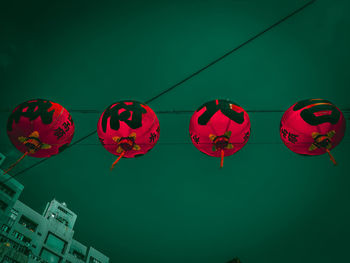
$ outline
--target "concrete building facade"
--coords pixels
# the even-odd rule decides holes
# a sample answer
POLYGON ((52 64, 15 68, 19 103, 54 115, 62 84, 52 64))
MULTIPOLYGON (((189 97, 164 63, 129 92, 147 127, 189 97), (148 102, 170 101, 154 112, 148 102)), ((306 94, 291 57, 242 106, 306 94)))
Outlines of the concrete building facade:
MULTIPOLYGON (((6 183, 2 183, 7 180, 8 180, 10 176, 8 174, 4 175, 2 170, 0 170, 1 177, 0 184, 0 220, 2 223, 2 220, 6 220, 5 215, 9 215, 12 207, 14 206, 20 195, 23 189, 23 185, 21 185, 18 181, 14 180, 7 181, 6 183)), ((0 154, 0 167, 3 162, 4 162, 5 158, 5 157, 1 152, 0 154)))
MULTIPOLYGON (((24 188, 20 183, 13 179, 6 182, 10 175, 3 175, 3 171, 0 169, 1 178, 0 182, 5 182, 0 184, 0 201, 2 202, 0 208, 0 263, 11 263, 33 262, 62 263, 109 263, 109 258, 94 248, 86 246, 73 239, 74 233, 73 227, 78 216, 66 206, 65 202, 61 203, 54 199, 46 205, 43 215, 38 213, 17 199, 24 188)), ((0 158, 4 159, 3 154, 0 158)))

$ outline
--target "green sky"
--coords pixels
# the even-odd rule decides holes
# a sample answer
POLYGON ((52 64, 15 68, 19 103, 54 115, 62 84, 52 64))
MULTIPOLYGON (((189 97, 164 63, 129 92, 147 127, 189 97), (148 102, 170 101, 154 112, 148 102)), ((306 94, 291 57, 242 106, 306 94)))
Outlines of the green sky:
MULTIPOLYGON (((333 152, 340 166, 334 167, 326 155, 310 158, 296 155, 285 147, 280 140, 278 127, 283 112, 271 113, 250 113, 252 132, 249 142, 241 151, 225 159, 224 169, 219 170, 219 159, 203 155, 191 143, 188 132, 190 114, 158 114, 161 130, 159 142, 149 154, 137 159, 122 160, 112 173, 109 168, 115 157, 101 146, 95 135, 18 177, 25 188, 19 199, 41 213, 52 197, 66 202, 69 208, 78 214, 74 237, 85 244, 93 246, 110 257, 112 262, 133 263, 222 263, 238 255, 244 263, 345 262, 349 259, 350 210, 349 143, 349 130, 341 143, 333 152)), ((0 123, 0 151, 9 157, 2 168, 8 166, 21 155, 11 144, 6 133, 6 124, 9 113, 17 104, 33 98, 45 98, 59 103, 71 111, 76 127, 74 141, 95 130, 100 114, 111 103, 126 99, 145 101, 176 83, 306 3, 306 0, 156 1, 15 1, 0 1, 0 86, 1 90, 0 123), (100 113, 80 113, 74 110, 96 110, 100 113)), ((247 110, 285 110, 297 101, 308 98, 325 98, 336 104, 349 119, 350 2, 345 0, 318 0, 307 8, 241 49, 150 104, 155 111, 170 110, 194 110, 205 102, 219 98, 226 98, 236 102, 247 110)), ((28 157, 14 170, 13 174, 39 160, 28 157)))

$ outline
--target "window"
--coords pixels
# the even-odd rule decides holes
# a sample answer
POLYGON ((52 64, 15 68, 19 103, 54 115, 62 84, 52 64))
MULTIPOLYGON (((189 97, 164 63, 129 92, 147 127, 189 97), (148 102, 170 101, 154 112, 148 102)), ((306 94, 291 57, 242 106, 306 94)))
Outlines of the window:
POLYGON ((66 246, 67 242, 66 242, 55 235, 51 233, 49 233, 46 239, 45 244, 49 247, 56 251, 56 252, 63 253, 66 246))
POLYGON ((20 224, 24 226, 28 229, 33 232, 35 232, 38 225, 39 224, 37 224, 28 218, 26 216, 22 215, 19 221, 19 225, 20 224))
MULTIPOLYGON (((35 262, 45 262, 40 260, 42 259, 38 256, 36 256, 32 254, 31 253, 30 258, 33 258, 31 259, 35 260, 35 262)), ((31 262, 33 261, 28 261, 31 262)))
POLYGON ((30 245, 31 239, 25 236, 17 231, 13 231, 12 235, 17 239, 25 243, 27 244, 25 245, 30 245))
POLYGON ((0 242, 4 243, 8 241, 8 238, 2 234, 0 234, 0 242))
POLYGON ((1 210, 5 211, 8 206, 8 204, 1 200, 0 201, 0 210, 1 210))
POLYGON ((57 208, 64 213, 68 215, 71 215, 71 213, 70 213, 66 210, 59 206, 57 208))
POLYGON ((55 215, 54 218, 58 221, 66 226, 68 226, 68 221, 62 217, 61 217, 57 215, 55 215))
POLYGON ((12 220, 16 220, 18 215, 18 211, 12 208, 10 213, 10 217, 12 220))
POLYGON ((7 223, 9 227, 12 227, 17 218, 18 214, 18 211, 12 208, 10 212, 9 219, 7 223))
POLYGON ((7 194, 8 196, 12 197, 14 196, 16 192, 11 188, 5 184, 4 183, 0 183, 0 191, 1 191, 7 194))
POLYGON ((9 263, 19 263, 19 262, 7 256, 4 256, 3 261, 0 262, 9 263))
POLYGON ((80 252, 76 250, 73 250, 73 252, 71 254, 75 257, 84 261, 85 260, 85 256, 80 252))
POLYGON ((0 240, 1 242, 10 244, 11 247, 17 251, 22 253, 26 255, 29 255, 30 249, 29 251, 28 247, 21 245, 5 236, 0 234, 0 240))
POLYGON ((102 263, 102 262, 93 257, 90 257, 89 263, 102 263))
POLYGON ((59 263, 61 260, 61 258, 57 255, 44 248, 43 248, 40 254, 40 256, 41 258, 49 263, 59 263))
POLYGON ((3 224, 1 228, 1 230, 7 233, 9 233, 10 227, 8 225, 4 224, 3 224))

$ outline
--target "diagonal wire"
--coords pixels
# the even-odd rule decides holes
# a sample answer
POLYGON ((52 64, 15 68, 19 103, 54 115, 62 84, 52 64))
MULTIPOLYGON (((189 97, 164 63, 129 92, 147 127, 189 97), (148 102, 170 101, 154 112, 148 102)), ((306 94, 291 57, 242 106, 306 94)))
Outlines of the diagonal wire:
MULTIPOLYGON (((1 183, 5 183, 13 178, 18 176, 35 167, 48 160, 49 158, 45 158, 25 168, 14 175, 3 181, 1 181, 1 183)), ((94 131, 81 138, 74 142, 70 144, 68 148, 73 146, 84 140, 97 132, 97 130, 94 130, 94 131)), ((50 157, 51 158, 55 157, 57 155, 54 155, 50 157)))
POLYGON ((304 5, 294 11, 281 19, 262 31, 247 40, 218 58, 208 64, 197 71, 193 73, 184 79, 175 84, 162 92, 146 101, 146 105, 147 104, 167 93, 179 86, 185 82, 199 74, 213 65, 222 60, 236 51, 254 40, 262 35, 280 24, 301 11, 316 1, 317 0, 313 0, 308 2, 304 5))
MULTIPOLYGON (((189 80, 202 72, 217 63, 233 53, 251 42, 280 24, 303 10, 304 9, 315 2, 317 0, 311 0, 302 6, 286 16, 276 22, 247 40, 218 58, 208 64, 175 84, 163 91, 157 95, 147 100, 144 104, 148 104, 163 95, 167 93, 189 80)), ((49 159, 46 158, 22 170, 6 180, 1 183, 4 183, 21 174, 22 174, 32 168, 33 168, 49 159)), ((88 138, 97 132, 97 129, 88 134, 71 144, 68 148, 69 148, 84 140, 88 138)))

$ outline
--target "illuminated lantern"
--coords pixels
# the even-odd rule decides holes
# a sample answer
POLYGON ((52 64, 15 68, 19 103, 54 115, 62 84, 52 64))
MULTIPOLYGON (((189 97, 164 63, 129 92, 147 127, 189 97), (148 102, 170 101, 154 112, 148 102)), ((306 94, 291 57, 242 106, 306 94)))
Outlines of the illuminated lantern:
POLYGON ((192 142, 197 149, 210 156, 221 157, 221 168, 223 165, 224 156, 230 156, 242 148, 248 141, 250 134, 250 122, 248 114, 243 108, 232 102, 227 100, 214 100, 204 104, 195 111, 190 121, 189 131, 192 142))
POLYGON ((27 155, 34 157, 43 158, 58 154, 68 147, 73 138, 75 127, 71 115, 64 107, 57 103, 48 100, 40 99, 33 99, 25 102, 17 106, 9 116, 7 126, 7 133, 11 142, 17 149, 23 153, 23 156, 7 169, 5 173, 9 172, 13 167, 27 155))
POLYGON ((159 138, 160 128, 158 119, 154 111, 148 106, 136 101, 129 100, 114 103, 109 106, 102 114, 98 122, 97 129, 99 139, 103 146, 111 153, 118 156, 117 160, 113 163, 111 169, 113 169, 115 165, 122 157, 127 158, 132 158, 142 156, 151 150, 157 142, 159 138))
POLYGON ((344 135, 346 126, 346 121, 342 112, 333 104, 330 101, 321 99, 308 99, 296 103, 285 112, 281 120, 280 127, 280 135, 283 142, 289 149, 298 154, 305 155, 320 155, 327 152, 329 155, 333 163, 336 164, 335 160, 329 151, 340 143, 344 135))

